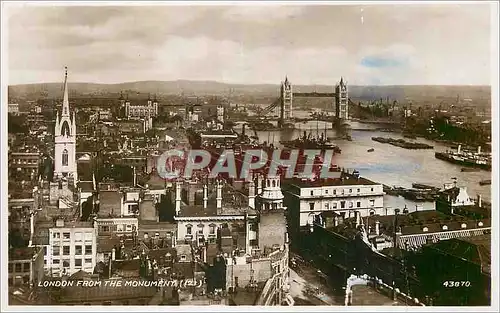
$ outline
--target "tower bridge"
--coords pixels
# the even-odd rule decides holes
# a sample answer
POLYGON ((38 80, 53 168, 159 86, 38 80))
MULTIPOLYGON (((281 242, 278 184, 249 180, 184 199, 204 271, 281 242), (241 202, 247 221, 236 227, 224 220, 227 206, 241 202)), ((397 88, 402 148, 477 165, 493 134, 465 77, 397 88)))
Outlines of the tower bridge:
POLYGON ((333 98, 332 107, 336 113, 334 118, 327 117, 322 120, 330 121, 349 120, 349 104, 353 104, 349 98, 347 84, 341 76, 340 82, 334 87, 334 92, 329 93, 309 92, 293 92, 293 88, 291 83, 286 76, 285 79, 281 84, 280 89, 280 96, 274 100, 272 104, 265 108, 259 115, 259 117, 263 117, 279 108, 279 116, 278 123, 280 127, 295 121, 302 121, 313 120, 311 119, 298 119, 293 117, 293 99, 302 97, 309 98, 333 98))

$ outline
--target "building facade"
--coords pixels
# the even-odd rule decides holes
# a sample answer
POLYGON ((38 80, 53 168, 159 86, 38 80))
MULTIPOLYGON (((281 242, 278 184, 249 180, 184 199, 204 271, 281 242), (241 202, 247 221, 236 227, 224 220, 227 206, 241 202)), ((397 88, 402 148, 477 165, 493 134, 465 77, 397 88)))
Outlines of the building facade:
POLYGON ((52 276, 68 276, 82 270, 88 273, 93 273, 96 263, 97 245, 96 247, 97 229, 89 222, 69 222, 59 218, 55 223, 54 227, 49 228, 49 245, 46 256, 46 268, 52 276))

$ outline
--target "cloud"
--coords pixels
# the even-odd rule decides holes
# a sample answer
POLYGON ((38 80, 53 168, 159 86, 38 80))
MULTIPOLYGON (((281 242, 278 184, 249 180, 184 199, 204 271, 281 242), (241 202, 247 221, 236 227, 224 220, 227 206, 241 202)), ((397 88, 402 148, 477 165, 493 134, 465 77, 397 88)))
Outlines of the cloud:
POLYGON ((205 6, 114 6, 102 7, 34 6, 26 5, 7 10, 8 25, 9 83, 17 83, 60 80, 60 72, 65 65, 69 67, 74 80, 96 82, 114 82, 140 80, 167 80, 186 79, 217 80, 242 83, 279 83, 287 73, 295 84, 333 84, 343 75, 352 84, 488 84, 490 76, 490 6, 453 4, 427 5, 374 5, 368 6, 310 5, 282 6, 263 4, 259 5, 205 6))
POLYGON ((232 21, 242 21, 240 20, 262 23, 268 23, 272 24, 277 21, 275 20, 292 18, 301 14, 304 8, 304 7, 293 6, 273 5, 260 4, 258 5, 247 6, 240 5, 227 9, 223 15, 224 18, 232 21))

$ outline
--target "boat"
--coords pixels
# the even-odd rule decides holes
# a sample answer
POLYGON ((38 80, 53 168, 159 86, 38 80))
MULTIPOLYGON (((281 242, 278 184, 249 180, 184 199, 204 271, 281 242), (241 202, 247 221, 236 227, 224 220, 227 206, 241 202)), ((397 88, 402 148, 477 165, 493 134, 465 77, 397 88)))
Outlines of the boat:
POLYGON ((491 180, 483 180, 479 182, 479 185, 483 186, 484 185, 491 185, 491 180))
POLYGON ((433 149, 433 146, 422 143, 414 142, 408 142, 403 139, 384 138, 382 137, 372 137, 372 140, 375 141, 382 143, 391 144, 391 145, 407 149, 433 149))
POLYGON ((480 169, 474 168, 461 168, 461 172, 476 172, 480 171, 480 169))
POLYGON ((318 137, 311 137, 311 135, 308 136, 304 130, 304 135, 296 139, 287 141, 280 141, 281 144, 287 148, 292 149, 311 149, 328 150, 332 150, 336 153, 340 154, 341 150, 338 146, 329 141, 323 134, 318 137))
POLYGON ((374 148, 371 148, 366 151, 368 152, 374 152, 374 148))
POLYGON ((446 161, 456 164, 469 167, 483 169, 487 170, 491 170, 491 153, 483 153, 479 147, 477 152, 467 151, 461 149, 461 145, 458 145, 457 151, 435 152, 435 158, 446 161))

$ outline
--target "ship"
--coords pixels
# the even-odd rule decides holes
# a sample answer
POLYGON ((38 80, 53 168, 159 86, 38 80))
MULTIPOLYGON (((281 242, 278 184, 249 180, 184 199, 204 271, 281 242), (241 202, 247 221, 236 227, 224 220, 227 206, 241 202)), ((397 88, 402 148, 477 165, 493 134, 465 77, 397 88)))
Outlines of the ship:
POLYGON ((371 148, 366 151, 368 152, 374 152, 374 148, 371 148))
POLYGON ((437 152, 435 154, 435 158, 446 161, 456 164, 469 167, 478 168, 487 170, 491 170, 491 154, 481 152, 481 147, 478 147, 478 152, 466 151, 461 149, 461 145, 459 145, 456 152, 455 151, 437 152))
POLYGON ((305 130, 303 136, 293 140, 285 141, 279 141, 283 146, 290 149, 311 149, 328 150, 332 150, 336 153, 340 154, 341 150, 338 146, 329 141, 324 135, 313 137, 307 134, 305 130))
POLYGON ((491 180, 483 180, 479 182, 479 185, 483 186, 484 185, 491 185, 491 180))

